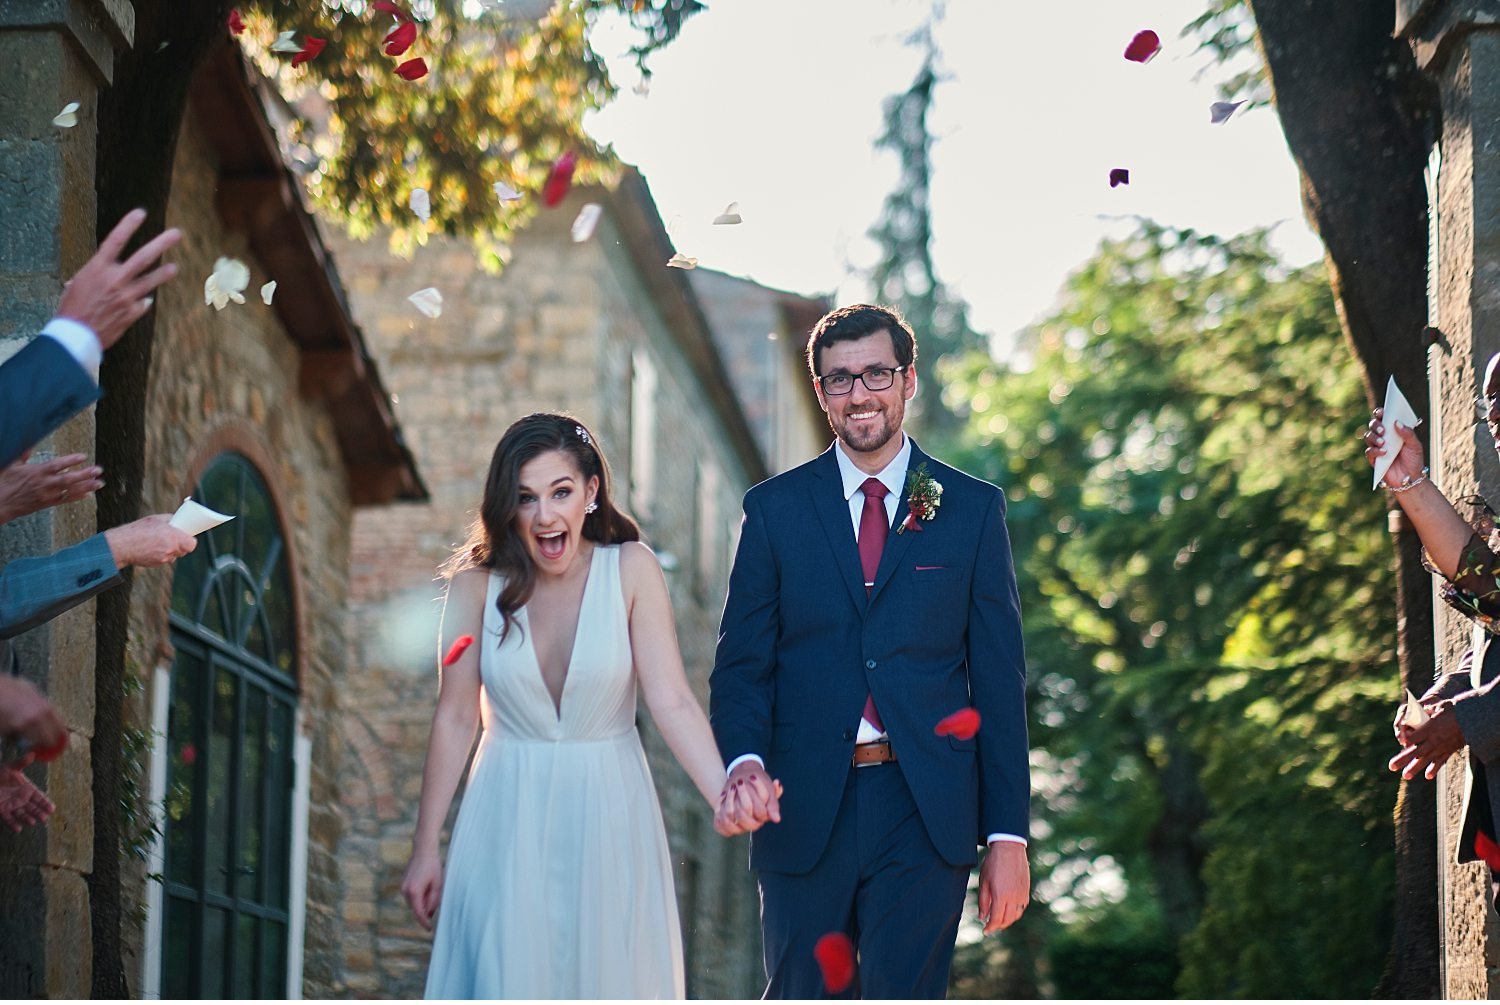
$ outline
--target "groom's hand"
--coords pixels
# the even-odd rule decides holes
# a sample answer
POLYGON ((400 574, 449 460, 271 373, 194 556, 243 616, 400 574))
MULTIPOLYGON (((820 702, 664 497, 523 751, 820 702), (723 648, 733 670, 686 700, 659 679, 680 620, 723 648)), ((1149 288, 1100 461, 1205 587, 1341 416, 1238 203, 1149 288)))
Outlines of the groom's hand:
POLYGON ((727 836, 756 831, 767 821, 780 822, 779 783, 772 781, 763 766, 751 760, 737 765, 727 778, 716 816, 715 825, 720 834, 727 836))
POLYGON ((1026 846, 1017 842, 997 841, 990 844, 981 867, 978 895, 978 916, 986 934, 1008 927, 1022 916, 1029 903, 1030 877, 1026 846))

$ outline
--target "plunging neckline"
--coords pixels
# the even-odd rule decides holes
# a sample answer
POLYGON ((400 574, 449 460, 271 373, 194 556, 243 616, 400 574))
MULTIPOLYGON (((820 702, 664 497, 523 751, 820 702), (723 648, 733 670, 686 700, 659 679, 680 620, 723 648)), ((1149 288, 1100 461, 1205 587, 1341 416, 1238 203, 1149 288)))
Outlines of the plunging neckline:
POLYGON ((573 638, 569 649, 562 682, 557 699, 554 703, 543 671, 540 665, 540 656, 535 646, 530 617, 530 602, 523 606, 526 618, 525 644, 531 655, 538 679, 547 702, 554 707, 555 721, 560 725, 569 685, 573 676, 573 666, 576 656, 585 612, 593 584, 593 571, 600 547, 596 542, 591 552, 578 611, 573 638))

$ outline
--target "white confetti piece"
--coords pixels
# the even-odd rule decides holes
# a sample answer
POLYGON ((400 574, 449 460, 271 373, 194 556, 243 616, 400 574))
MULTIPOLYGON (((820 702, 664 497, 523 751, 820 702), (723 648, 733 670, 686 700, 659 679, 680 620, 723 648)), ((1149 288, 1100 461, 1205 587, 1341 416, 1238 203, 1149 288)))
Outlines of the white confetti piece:
POLYGON ((571 232, 572 240, 576 243, 586 242, 592 235, 602 214, 602 206, 596 203, 590 203, 583 206, 572 225, 571 232))
POLYGON ((742 223, 742 218, 739 212, 739 204, 736 202, 731 202, 722 213, 711 222, 715 225, 736 225, 742 223))
POLYGON ((690 270, 695 269, 698 264, 698 258, 685 256, 679 252, 674 254, 670 260, 665 264, 669 267, 690 270))
POLYGON ((502 201, 514 201, 522 198, 522 194, 509 186, 503 182, 495 182, 493 188, 497 197, 502 201))
POLYGON ((295 31, 279 32, 277 40, 270 47, 272 52, 291 53, 297 53, 302 50, 303 46, 295 41, 295 31))
POLYGON ((440 291, 435 288, 425 288, 410 295, 408 299, 419 311, 429 318, 437 319, 442 314, 443 299, 440 291))
POLYGON ((424 223, 429 221, 431 213, 429 193, 423 188, 414 188, 410 194, 409 203, 411 209, 424 223))
POLYGON ((78 123, 77 113, 80 107, 79 102, 69 102, 52 120, 53 124, 61 128, 74 128, 78 123))
POLYGON ((1231 102, 1222 101, 1213 103, 1210 108, 1211 116, 1211 124, 1220 124, 1228 120, 1242 105, 1246 104, 1245 100, 1231 102))
POLYGON ((264 284, 260 290, 261 299, 265 305, 270 306, 272 303, 275 291, 277 287, 277 282, 273 280, 264 284))
POLYGON ((219 257, 215 263, 213 271, 206 280, 204 288, 205 304, 214 306, 216 310, 222 310, 231 300, 239 304, 245 304, 243 293, 249 283, 250 275, 248 267, 241 261, 227 257, 219 257))

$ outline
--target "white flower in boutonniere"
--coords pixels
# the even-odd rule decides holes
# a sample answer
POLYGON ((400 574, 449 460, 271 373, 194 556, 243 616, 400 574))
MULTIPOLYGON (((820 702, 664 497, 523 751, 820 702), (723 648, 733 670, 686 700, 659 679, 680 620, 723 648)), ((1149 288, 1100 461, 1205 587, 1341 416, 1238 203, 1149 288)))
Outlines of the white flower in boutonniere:
POLYGON ((931 521, 941 503, 943 488, 928 472, 925 460, 916 470, 907 472, 906 490, 909 513, 896 532, 900 534, 909 528, 919 531, 923 530, 919 521, 931 521))

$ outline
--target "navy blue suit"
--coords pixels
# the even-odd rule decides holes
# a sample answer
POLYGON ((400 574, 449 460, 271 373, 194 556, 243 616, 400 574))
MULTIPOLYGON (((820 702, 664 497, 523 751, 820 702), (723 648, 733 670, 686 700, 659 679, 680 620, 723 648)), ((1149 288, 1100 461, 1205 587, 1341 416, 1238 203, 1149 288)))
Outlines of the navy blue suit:
POLYGON ((784 783, 780 823, 766 823, 752 838, 751 865, 761 873, 769 995, 819 996, 809 939, 820 925, 853 926, 861 957, 859 981, 866 996, 942 995, 967 874, 989 833, 1028 834, 1029 784, 1024 696, 1025 672, 1018 598, 1001 490, 930 458, 913 443, 909 472, 923 464, 943 488, 941 506, 919 529, 896 534, 909 510, 903 493, 872 589, 864 588, 854 531, 833 447, 817 458, 751 489, 745 497, 742 533, 731 576, 711 684, 711 722, 726 763, 748 752, 764 757, 769 774, 784 783), (901 854, 917 856, 889 867, 894 874, 929 865, 945 878, 894 891, 883 905, 878 887, 862 873, 851 916, 801 920, 855 866, 837 861, 866 829, 878 805, 912 805, 901 854), (892 764, 854 769, 850 761, 867 692, 873 695, 897 760, 892 764), (947 949, 907 936, 874 949, 859 939, 866 909, 920 926, 931 916, 947 949), (937 985, 905 986, 897 976, 883 983, 875 968, 907 952, 942 956, 936 977, 931 962, 915 962, 903 972, 925 971, 937 985), (966 705, 978 709, 983 728, 968 741, 934 734, 938 721, 966 705), (942 902, 928 911, 917 902, 925 885, 942 902), (773 903, 782 888, 797 890, 798 904, 773 903))
POLYGON ((38 336, 0 366, 0 467, 8 466, 32 446, 74 415, 98 399, 100 394, 97 384, 67 350, 52 337, 38 336))

